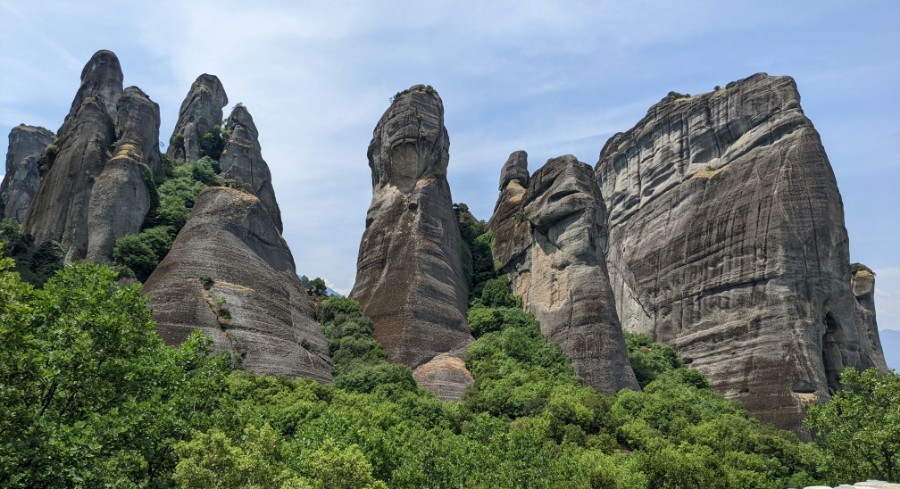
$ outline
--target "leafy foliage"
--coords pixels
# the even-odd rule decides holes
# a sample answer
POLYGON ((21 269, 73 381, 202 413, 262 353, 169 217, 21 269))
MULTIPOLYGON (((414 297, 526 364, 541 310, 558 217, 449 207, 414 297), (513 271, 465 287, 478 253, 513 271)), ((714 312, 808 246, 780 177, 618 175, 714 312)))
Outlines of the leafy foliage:
POLYGON ((200 151, 201 157, 208 157, 217 160, 220 158, 230 134, 225 128, 223 124, 215 124, 211 130, 202 136, 200 143, 200 151))
POLYGON ((117 240, 113 252, 112 258, 114 263, 129 268, 138 280, 142 282, 146 280, 169 251, 174 239, 174 229, 169 226, 159 226, 146 229, 137 234, 127 235, 117 240))
POLYGON ((831 403, 810 407, 806 424, 815 431, 817 444, 821 447, 826 455, 827 467, 832 478, 878 479, 896 482, 900 480, 900 377, 895 373, 882 374, 873 368, 861 372, 851 369, 844 370, 840 379, 843 389, 836 393, 831 403))
POLYGON ((625 332, 625 338, 629 359, 638 381, 642 388, 654 380, 661 374, 670 370, 682 367, 683 363, 672 348, 666 345, 652 342, 645 336, 633 333, 625 332))
POLYGON ((47 241, 36 247, 32 236, 20 234, 20 226, 14 219, 0 219, 0 241, 9 257, 14 259, 15 269, 20 275, 22 279, 34 286, 40 287, 62 267, 64 252, 60 245, 54 241, 47 241))

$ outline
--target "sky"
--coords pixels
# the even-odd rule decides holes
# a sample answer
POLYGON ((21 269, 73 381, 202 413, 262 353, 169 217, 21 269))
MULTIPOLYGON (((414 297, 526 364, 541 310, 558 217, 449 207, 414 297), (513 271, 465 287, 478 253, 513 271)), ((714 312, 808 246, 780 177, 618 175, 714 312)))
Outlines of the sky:
POLYGON ((323 277, 334 290, 347 293, 353 285, 358 249, 371 196, 371 178, 365 153, 374 127, 394 93, 417 83, 432 84, 442 96, 451 143, 448 176, 455 202, 466 202, 478 219, 489 219, 495 202, 500 168, 511 151, 527 150, 532 172, 549 158, 569 153, 594 166, 608 137, 634 126, 650 106, 672 91, 697 94, 758 72, 795 77, 806 113, 820 133, 842 193, 852 261, 865 263, 876 271, 876 306, 880 328, 900 329, 900 162, 896 145, 900 135, 900 2, 893 0, 851 2, 826 0, 732 2, 712 1, 466 1, 183 1, 146 2, 0 0, 0 133, 22 123, 58 129, 78 88, 81 69, 95 51, 109 48, 119 56, 127 86, 139 85, 162 109, 161 139, 167 141, 189 86, 201 72, 220 77, 232 105, 243 102, 255 119, 284 222, 284 232, 301 274, 323 277))

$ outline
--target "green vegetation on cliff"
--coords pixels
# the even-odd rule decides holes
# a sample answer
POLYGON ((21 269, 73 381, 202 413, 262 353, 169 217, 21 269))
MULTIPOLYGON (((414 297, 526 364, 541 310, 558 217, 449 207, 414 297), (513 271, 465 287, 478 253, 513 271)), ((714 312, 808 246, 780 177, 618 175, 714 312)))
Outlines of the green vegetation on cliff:
POLYGON ((699 372, 683 367, 668 347, 630 336, 632 365, 643 365, 643 393, 624 390, 609 398, 581 385, 558 347, 543 340, 535 321, 495 286, 483 287, 469 318, 478 329, 466 363, 477 381, 458 404, 441 401, 414 384, 409 368, 388 363, 384 351, 372 337, 372 325, 352 299, 324 298, 318 309, 334 360, 334 385, 261 376, 231 370, 227 359, 209 351, 209 340, 197 335, 178 348, 165 347, 157 337, 138 286, 117 287, 114 272, 95 264, 65 267, 41 289, 35 289, 14 272, 12 259, 0 259, 0 412, 0 486, 6 487, 363 488, 473 487, 586 488, 780 488, 822 481, 838 482, 846 476, 891 478, 884 468, 857 457, 839 458, 843 446, 860 452, 868 443, 891 450, 897 434, 900 385, 892 375, 845 373, 848 387, 835 403, 813 411, 811 424, 821 435, 818 445, 801 443, 791 434, 759 424, 735 404, 715 395, 699 372))

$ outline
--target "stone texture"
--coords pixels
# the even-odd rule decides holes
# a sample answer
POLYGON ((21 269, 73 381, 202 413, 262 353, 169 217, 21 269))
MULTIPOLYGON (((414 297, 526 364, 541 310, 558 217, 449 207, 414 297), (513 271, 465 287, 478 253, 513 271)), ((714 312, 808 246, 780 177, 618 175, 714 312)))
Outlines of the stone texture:
POLYGON ((226 179, 233 179, 248 185, 272 217, 279 231, 282 231, 282 220, 272 184, 270 170, 262 156, 259 142, 257 129, 250 114, 243 105, 238 105, 233 110, 227 121, 226 127, 229 131, 230 135, 219 161, 222 177, 226 179))
POLYGON ((180 162, 197 160, 201 157, 200 150, 200 143, 204 134, 208 133, 217 124, 221 124, 223 116, 222 108, 228 104, 228 98, 220 81, 215 75, 201 74, 192 85, 180 108, 179 117, 174 129, 167 152, 168 156, 180 162))
POLYGON ((322 328, 315 320, 315 305, 297 277, 291 253, 264 206, 252 193, 224 187, 210 187, 201 192, 186 224, 177 237, 170 252, 144 284, 143 291, 150 299, 149 305, 158 324, 157 332, 169 345, 182 343, 193 330, 199 329, 212 337, 215 349, 230 353, 234 361, 244 369, 258 374, 307 377, 323 382, 331 381, 331 364, 322 328))
POLYGON ((501 196, 488 227, 493 233, 495 258, 512 281, 513 290, 522 298, 525 309, 533 314, 539 322, 542 334, 550 341, 557 343, 572 360, 574 370, 584 383, 606 394, 613 394, 622 388, 639 389, 635 375, 630 366, 621 326, 617 317, 612 289, 607 274, 604 251, 607 237, 605 207, 591 168, 570 155, 551 159, 529 179, 525 152, 512 154, 503 171, 501 196))
POLYGON ((115 102, 110 98, 122 93, 122 74, 114 54, 108 51, 101 51, 93 56, 82 73, 82 83, 69 114, 63 124, 54 143, 56 150, 43 152, 38 164, 42 179, 27 216, 23 223, 23 232, 32 235, 37 243, 53 240, 61 242, 67 261, 86 258, 89 236, 88 217, 91 192, 94 183, 103 171, 115 139, 115 102))
POLYGON ((40 183, 40 174, 38 168, 38 160, 43 151, 55 138, 55 134, 46 129, 22 124, 12 129, 9 135, 9 144, 7 153, 4 179, 0 185, 0 218, 11 218, 20 223, 25 219, 31 202, 38 190, 40 183))
POLYGON ((368 151, 368 158, 373 180, 373 198, 367 216, 358 259, 356 280, 351 296, 361 303, 365 314, 375 322, 375 336, 387 352, 391 361, 411 366, 417 379, 441 379, 439 383, 422 384, 443 399, 455 399, 472 380, 458 370, 462 362, 451 362, 446 356, 434 361, 441 354, 461 360, 472 338, 466 322, 468 288, 461 256, 463 245, 452 206, 452 200, 446 174, 449 157, 449 139, 443 120, 444 111, 441 99, 430 87, 418 85, 397 95, 376 126, 368 151))
POLYGON ((101 102, 112 119, 116 121, 118 100, 123 91, 123 75, 120 63, 117 57, 113 52, 106 50, 101 50, 96 52, 85 66, 81 74, 81 85, 74 99, 70 109, 70 115, 75 113, 88 98, 96 98, 101 102))
POLYGON ((876 319, 876 311, 874 303, 875 275, 871 269, 862 264, 851 264, 851 284, 853 293, 856 299, 856 323, 861 337, 865 339, 866 345, 871 355, 875 366, 885 373, 889 371, 881 341, 876 319))
POLYGON ((158 105, 137 87, 128 87, 120 98, 117 108, 118 123, 121 133, 113 156, 106 164, 91 190, 87 223, 89 230, 87 256, 88 260, 102 263, 110 261, 116 240, 125 235, 139 232, 151 205, 151 196, 146 181, 152 179, 152 175, 161 171, 161 160, 158 143, 160 116, 158 105))
POLYGON ((625 329, 643 333, 671 345, 708 378, 716 392, 741 402, 757 419, 802 433, 801 421, 809 404, 829 400, 836 374, 844 367, 868 368, 874 365, 875 352, 871 352, 856 328, 856 302, 849 283, 848 241, 841 202, 833 173, 817 132, 803 113, 793 79, 757 74, 709 94, 679 99, 666 98, 652 107, 636 127, 613 136, 603 149, 595 171, 609 212, 608 264, 620 319, 625 329))

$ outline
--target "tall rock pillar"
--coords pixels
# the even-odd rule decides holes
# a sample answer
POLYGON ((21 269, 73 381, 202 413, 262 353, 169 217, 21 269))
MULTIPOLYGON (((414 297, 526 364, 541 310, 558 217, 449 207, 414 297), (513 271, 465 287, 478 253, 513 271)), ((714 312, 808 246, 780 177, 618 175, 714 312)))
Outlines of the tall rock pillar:
POLYGON ((368 151, 369 165, 372 171, 373 197, 367 216, 358 259, 356 280, 351 296, 361 302, 364 312, 375 322, 375 336, 387 352, 391 361, 414 368, 414 376, 421 385, 443 398, 458 399, 472 380, 463 363, 466 347, 472 340, 466 319, 468 289, 461 256, 463 244, 452 207, 452 199, 446 176, 449 157, 449 139, 443 120, 444 111, 441 99, 430 87, 417 85, 397 95, 376 126, 368 151))

